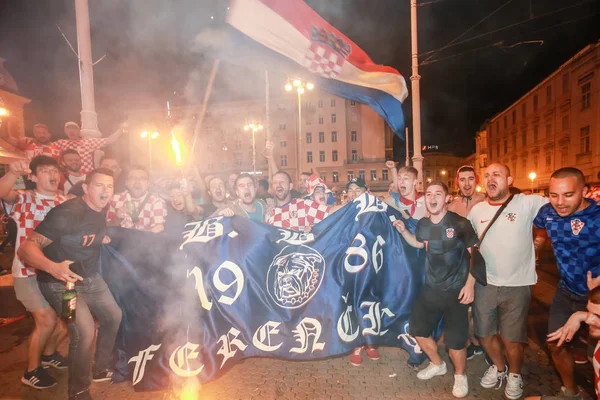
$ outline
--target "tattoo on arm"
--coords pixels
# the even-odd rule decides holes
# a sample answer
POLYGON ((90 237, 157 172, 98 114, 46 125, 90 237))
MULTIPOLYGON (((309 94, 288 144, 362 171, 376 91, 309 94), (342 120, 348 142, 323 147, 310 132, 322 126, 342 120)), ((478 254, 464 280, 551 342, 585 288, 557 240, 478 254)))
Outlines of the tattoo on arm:
POLYGON ((41 249, 43 249, 52 243, 53 241, 42 235, 36 232, 32 232, 27 238, 26 240, 35 244, 41 249))

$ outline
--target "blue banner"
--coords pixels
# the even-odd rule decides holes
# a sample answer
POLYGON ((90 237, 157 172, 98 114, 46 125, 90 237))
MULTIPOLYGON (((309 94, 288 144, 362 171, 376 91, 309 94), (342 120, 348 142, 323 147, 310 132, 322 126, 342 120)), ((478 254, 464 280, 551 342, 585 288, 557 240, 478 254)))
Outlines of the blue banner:
MULTIPOLYGON (((172 377, 197 377, 202 383, 214 379, 245 357, 261 356, 300 360, 322 358, 351 352, 354 348, 366 344, 404 347, 410 354, 409 363, 419 365, 426 357, 408 334, 408 323, 411 307, 423 282, 424 253, 407 245, 390 222, 403 217, 398 212, 373 196, 365 194, 315 226, 309 234, 281 229, 237 217, 216 217, 188 224, 181 235, 154 234, 113 228, 109 231, 112 243, 102 248, 101 271, 124 314, 116 347, 118 358, 118 372, 132 380, 136 390, 151 390, 167 388, 172 377)), ((409 229, 414 231, 416 220, 405 220, 409 229)))

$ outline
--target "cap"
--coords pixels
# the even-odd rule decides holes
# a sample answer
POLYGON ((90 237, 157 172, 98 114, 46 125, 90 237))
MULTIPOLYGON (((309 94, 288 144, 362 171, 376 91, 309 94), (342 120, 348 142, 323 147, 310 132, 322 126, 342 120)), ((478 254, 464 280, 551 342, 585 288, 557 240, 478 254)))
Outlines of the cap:
POLYGON ((69 126, 75 126, 75 127, 79 128, 79 126, 76 122, 72 121, 70 121, 65 123, 64 128, 67 128, 69 126))
POLYGON ((367 189, 367 187, 366 183, 363 178, 358 177, 350 180, 346 186, 346 189, 349 189, 350 184, 354 184, 362 188, 367 189))

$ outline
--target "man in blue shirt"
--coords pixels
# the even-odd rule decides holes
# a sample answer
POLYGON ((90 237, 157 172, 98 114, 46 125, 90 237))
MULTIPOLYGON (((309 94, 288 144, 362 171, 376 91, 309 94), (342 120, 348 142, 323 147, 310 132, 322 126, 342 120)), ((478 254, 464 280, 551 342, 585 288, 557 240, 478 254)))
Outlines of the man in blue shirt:
MULTIPOLYGON (((553 333, 563 326, 574 312, 586 311, 588 290, 587 283, 588 270, 596 278, 600 273, 600 206, 589 199, 584 198, 585 182, 582 172, 577 168, 560 168, 552 174, 549 185, 550 203, 541 208, 533 222, 536 228, 545 229, 552 243, 561 278, 549 312, 549 333, 553 333)), ((561 377, 564 387, 561 394, 567 398, 578 399, 582 398, 574 377, 574 362, 570 349, 566 346, 558 347, 556 341, 548 342, 554 363, 561 377)), ((539 235, 536 243, 541 244, 539 235)))

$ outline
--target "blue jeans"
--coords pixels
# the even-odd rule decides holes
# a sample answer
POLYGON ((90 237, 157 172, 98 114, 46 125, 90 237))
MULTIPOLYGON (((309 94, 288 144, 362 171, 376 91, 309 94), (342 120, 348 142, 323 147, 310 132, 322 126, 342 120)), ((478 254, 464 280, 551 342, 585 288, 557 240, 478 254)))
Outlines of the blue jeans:
MULTIPOLYGON (((95 331, 94 317, 98 320, 99 325, 93 374, 109 369, 116 337, 122 318, 122 313, 107 285, 101 276, 97 274, 76 283, 77 298, 76 317, 74 322, 67 325, 71 336, 68 361, 69 372, 68 393, 69 397, 88 389, 91 382, 90 377, 91 347, 94 339, 95 331)), ((54 309, 60 316, 62 305, 62 299, 65 289, 65 283, 56 282, 39 282, 40 290, 54 309)))

